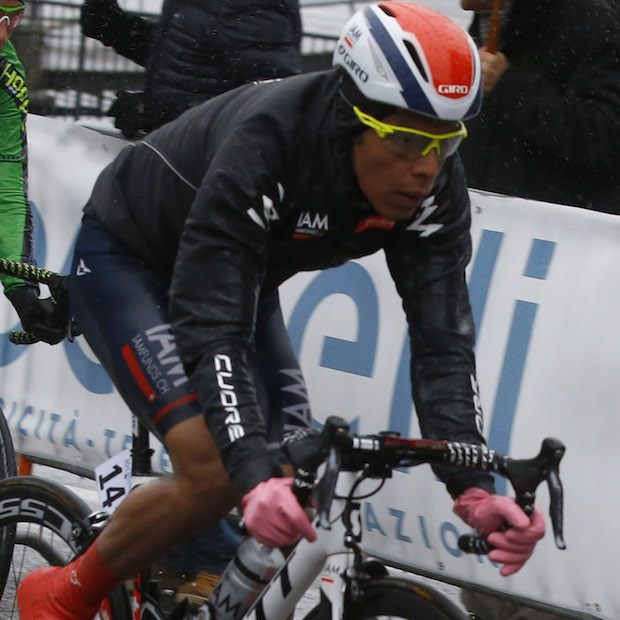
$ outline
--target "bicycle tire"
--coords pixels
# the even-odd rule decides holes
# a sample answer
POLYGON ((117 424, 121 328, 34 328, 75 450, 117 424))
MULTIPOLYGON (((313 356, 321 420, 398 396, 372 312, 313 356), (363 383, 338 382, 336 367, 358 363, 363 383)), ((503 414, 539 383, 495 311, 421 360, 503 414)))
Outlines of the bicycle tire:
MULTIPOLYGON (((0 531, 12 527, 18 528, 14 539, 17 543, 6 589, 16 589, 23 577, 34 568, 50 565, 52 561, 64 565, 85 550, 94 535, 88 523, 88 515, 92 512, 88 505, 74 493, 59 483, 34 476, 22 476, 0 480, 0 531)), ((108 598, 110 620, 130 620, 132 616, 126 590, 121 586, 113 591, 108 598)), ((5 618, 18 618, 12 590, 12 600, 0 599, 0 617, 5 618)))
POLYGON ((16 534, 15 541, 15 546, 18 547, 22 546, 31 548, 35 551, 46 561, 49 566, 63 566, 65 562, 63 556, 54 549, 49 543, 38 536, 30 532, 23 533, 21 532, 16 534))
MULTIPOLYGON (((405 620, 468 620, 469 616, 445 595, 423 582, 415 579, 404 579, 392 577, 380 577, 361 584, 361 596, 356 602, 350 601, 346 604, 344 616, 347 620, 365 620, 378 617, 384 617, 401 618, 405 620)), ((304 620, 331 620, 331 609, 328 601, 324 599, 305 616, 304 620)))
MULTIPOLYGON (((15 476, 17 475, 17 463, 12 438, 8 424, 1 408, 0 409, 0 480, 15 476)), ((8 527, 0 529, 0 597, 3 593, 8 576, 12 559, 14 546, 15 527, 8 527)))

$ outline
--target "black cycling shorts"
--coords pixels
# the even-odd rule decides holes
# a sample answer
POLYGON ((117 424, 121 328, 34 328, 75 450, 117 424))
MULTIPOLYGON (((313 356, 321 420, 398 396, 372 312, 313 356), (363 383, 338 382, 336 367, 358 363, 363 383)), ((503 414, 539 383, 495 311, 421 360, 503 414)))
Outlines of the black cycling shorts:
MULTIPOLYGON (((162 440, 170 429, 182 421, 203 413, 198 398, 182 368, 170 328, 168 314, 168 287, 163 278, 112 237, 96 219, 86 218, 77 239, 70 282, 70 301, 72 310, 89 345, 108 373, 129 408, 162 440)), ((284 431, 311 426, 311 416, 305 384, 297 358, 284 324, 276 290, 260 300, 257 317, 254 354, 252 362, 260 409, 265 419, 270 448, 277 448, 284 431)))

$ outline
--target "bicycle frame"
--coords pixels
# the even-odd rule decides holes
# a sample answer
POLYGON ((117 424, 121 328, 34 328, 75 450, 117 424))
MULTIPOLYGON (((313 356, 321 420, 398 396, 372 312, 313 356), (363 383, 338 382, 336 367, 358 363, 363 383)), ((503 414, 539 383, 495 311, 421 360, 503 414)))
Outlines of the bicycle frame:
POLYGON ((244 620, 262 620, 266 618, 286 618, 294 609, 297 603, 311 586, 317 576, 321 575, 320 586, 321 592, 331 601, 334 618, 341 618, 344 605, 344 584, 340 581, 347 568, 353 565, 353 552, 345 547, 343 541, 345 529, 341 522, 337 522, 330 530, 317 529, 317 541, 310 543, 305 540, 300 541, 283 565, 278 571, 249 610, 243 615, 244 620))
POLYGON ((350 571, 355 565, 354 540, 347 540, 349 535, 342 519, 349 500, 345 499, 357 478, 356 473, 340 472, 337 485, 342 492, 333 500, 332 507, 333 513, 339 516, 331 522, 330 529, 323 529, 316 519, 314 524, 317 532, 317 540, 311 543, 304 539, 300 541, 255 602, 245 614, 242 620, 263 620, 267 618, 286 618, 293 612, 296 605, 313 583, 316 577, 320 575, 320 592, 331 604, 333 619, 343 618, 346 601, 346 586, 344 576, 354 579, 356 575, 350 571))

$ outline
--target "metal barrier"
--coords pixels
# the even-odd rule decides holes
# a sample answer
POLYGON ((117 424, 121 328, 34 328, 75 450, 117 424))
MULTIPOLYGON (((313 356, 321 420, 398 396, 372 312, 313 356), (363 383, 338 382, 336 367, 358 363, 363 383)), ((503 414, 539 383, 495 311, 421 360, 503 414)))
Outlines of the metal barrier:
MULTIPOLYGON (((52 0, 29 0, 23 20, 12 36, 12 40, 26 69, 30 96, 30 112, 48 116, 103 117, 115 99, 117 90, 141 90, 145 82, 144 68, 123 57, 99 42, 82 35, 79 23, 81 4, 52 0)), ((336 36, 304 33, 304 62, 306 71, 328 67, 336 36)), ((150 13, 131 12, 131 14, 155 20, 159 17, 150 13)))

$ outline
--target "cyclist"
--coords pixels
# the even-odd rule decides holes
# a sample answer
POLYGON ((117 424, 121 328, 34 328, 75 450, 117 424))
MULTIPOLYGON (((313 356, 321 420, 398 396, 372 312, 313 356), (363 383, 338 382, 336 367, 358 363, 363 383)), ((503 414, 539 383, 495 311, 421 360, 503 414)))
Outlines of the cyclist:
MULTIPOLYGON (((9 39, 22 18, 25 7, 23 0, 0 0, 0 219, 2 230, 0 237, 0 257, 12 260, 32 262, 32 217, 27 195, 27 157, 26 120, 29 100, 24 70, 13 45, 9 39)), ((50 298, 39 299, 38 286, 26 283, 22 280, 11 276, 0 275, 5 294, 16 310, 24 328, 40 339, 53 345, 64 338, 66 321, 50 298)))
MULTIPOLYGON (((476 385, 472 320, 464 274, 471 253, 469 200, 457 148, 466 133, 462 120, 477 114, 480 106, 480 70, 477 51, 468 34, 441 14, 413 3, 388 1, 368 6, 350 18, 337 44, 332 70, 243 86, 198 106, 123 151, 99 176, 87 206, 74 257, 70 302, 85 336, 133 411, 147 420, 168 446, 175 474, 137 488, 119 507, 101 536, 77 561, 64 568, 44 568, 27 575, 17 594, 22 620, 91 618, 103 596, 114 586, 143 567, 185 535, 212 524, 241 498, 248 530, 260 541, 274 547, 317 536, 268 444, 273 425, 290 427, 309 423, 304 384, 284 329, 276 287, 298 271, 329 268, 383 248, 411 327, 413 395, 424 436, 484 443, 476 385), (285 394, 297 400, 284 407, 273 397, 285 394)), ((531 522, 512 499, 495 495, 490 475, 435 468, 455 500, 455 511, 498 546, 491 555, 506 575, 519 570, 544 532, 544 520, 538 508, 531 522)))

